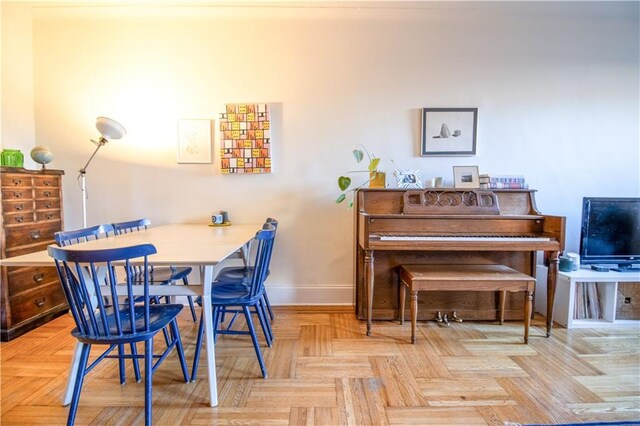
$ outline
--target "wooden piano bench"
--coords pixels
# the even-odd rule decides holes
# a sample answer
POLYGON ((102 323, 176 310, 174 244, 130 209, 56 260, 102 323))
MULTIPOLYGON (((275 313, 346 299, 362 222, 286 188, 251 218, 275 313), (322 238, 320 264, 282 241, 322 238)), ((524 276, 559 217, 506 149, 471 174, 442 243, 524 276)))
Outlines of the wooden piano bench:
POLYGON ((535 278, 522 273, 503 265, 473 265, 459 264, 433 265, 422 264, 418 265, 399 265, 400 293, 400 322, 404 324, 404 309, 406 297, 406 288, 410 290, 411 304, 410 308, 411 316, 411 342, 416 343, 416 326, 418 306, 418 292, 423 291, 500 291, 500 321, 503 322, 504 303, 506 291, 514 292, 521 291, 525 292, 524 305, 524 343, 527 344, 532 310, 532 297, 535 286, 535 278))

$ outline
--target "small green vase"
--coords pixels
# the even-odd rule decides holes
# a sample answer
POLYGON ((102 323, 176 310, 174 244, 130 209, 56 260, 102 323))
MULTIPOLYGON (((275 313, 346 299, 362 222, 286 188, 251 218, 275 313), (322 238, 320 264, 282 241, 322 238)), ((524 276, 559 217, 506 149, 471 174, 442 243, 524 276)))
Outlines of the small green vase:
POLYGON ((0 165, 8 167, 23 167, 24 161, 24 157, 21 151, 17 149, 3 149, 0 155, 0 165))

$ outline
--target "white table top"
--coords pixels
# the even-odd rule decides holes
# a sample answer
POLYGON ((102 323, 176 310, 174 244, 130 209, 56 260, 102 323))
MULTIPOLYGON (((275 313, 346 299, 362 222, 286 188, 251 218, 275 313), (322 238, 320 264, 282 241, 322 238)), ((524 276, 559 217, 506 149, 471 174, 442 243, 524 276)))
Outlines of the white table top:
MULTIPOLYGON (((150 229, 124 234, 73 245, 74 250, 88 250, 123 247, 145 243, 152 243, 156 248, 158 253, 149 257, 149 261, 155 265, 215 265, 226 258, 255 236, 256 232, 261 228, 263 224, 245 224, 220 227, 213 227, 201 224, 173 224, 148 228, 150 229)), ((52 266, 53 261, 46 250, 0 260, 0 266, 52 266)))

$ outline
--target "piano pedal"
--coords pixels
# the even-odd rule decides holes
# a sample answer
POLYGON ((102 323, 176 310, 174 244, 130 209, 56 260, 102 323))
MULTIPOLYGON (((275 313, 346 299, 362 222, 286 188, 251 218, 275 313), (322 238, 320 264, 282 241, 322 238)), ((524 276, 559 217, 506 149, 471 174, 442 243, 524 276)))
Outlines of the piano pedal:
POLYGON ((462 323, 463 321, 462 319, 457 316, 457 312, 455 311, 453 311, 451 315, 451 319, 455 322, 462 323))
POLYGON ((447 314, 444 314, 443 319, 443 323, 445 326, 449 326, 450 324, 449 319, 447 314))
POLYGON ((442 315, 440 311, 439 310, 436 314, 436 318, 435 316, 434 321, 438 323, 442 323, 443 321, 442 315))

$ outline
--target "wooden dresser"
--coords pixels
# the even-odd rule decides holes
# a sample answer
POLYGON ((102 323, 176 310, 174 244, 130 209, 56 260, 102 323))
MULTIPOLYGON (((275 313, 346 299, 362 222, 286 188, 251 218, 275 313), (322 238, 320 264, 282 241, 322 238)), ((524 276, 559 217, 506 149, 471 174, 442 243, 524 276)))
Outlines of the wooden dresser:
MULTIPOLYGON (((47 245, 54 243, 53 234, 62 229, 63 224, 61 183, 64 172, 60 170, 31 171, 20 168, 0 167, 1 191, 1 204, 0 257, 6 258, 46 249, 47 245)), ((0 322, 0 340, 5 341, 10 340, 60 315, 68 310, 64 295, 54 266, 50 267, 1 267, 0 322)))

